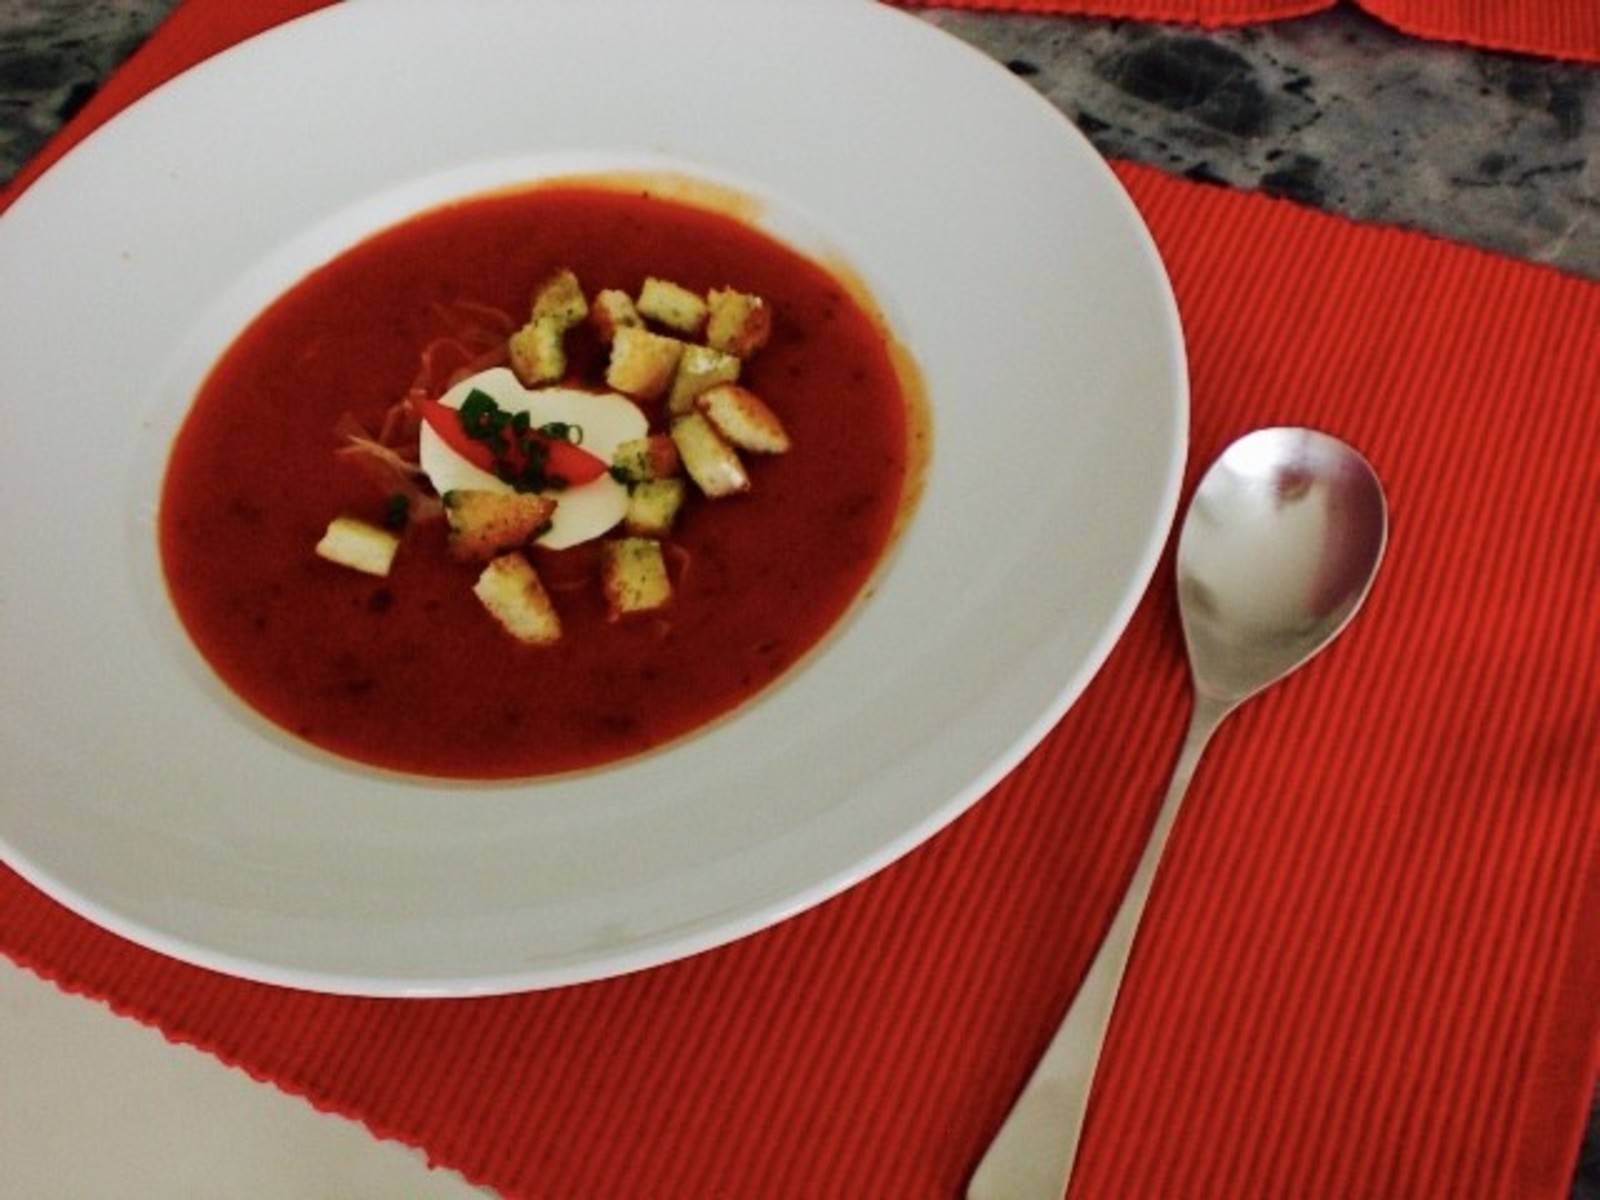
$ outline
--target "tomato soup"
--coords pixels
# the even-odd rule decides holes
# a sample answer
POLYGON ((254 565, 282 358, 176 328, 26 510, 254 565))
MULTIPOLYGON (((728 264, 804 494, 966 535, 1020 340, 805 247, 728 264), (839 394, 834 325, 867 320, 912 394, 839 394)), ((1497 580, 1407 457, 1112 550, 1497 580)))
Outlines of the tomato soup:
MULTIPOLYGON (((312 273, 265 310, 226 351, 200 389, 171 453, 160 506, 160 549, 171 600, 198 649, 232 690, 269 720, 318 747, 370 765, 429 776, 484 779, 538 776, 610 763, 681 737, 752 697, 815 646, 858 596, 893 537, 921 440, 884 326, 827 270, 733 217, 635 189, 558 184, 466 200, 422 214, 368 239, 312 273), (646 277, 666 278, 697 293, 731 287, 762 297, 771 311, 771 337, 739 378, 780 416, 793 446, 781 455, 746 456, 750 491, 713 501, 693 489, 663 547, 672 600, 658 611, 615 620, 597 585, 599 541, 557 551, 525 549, 561 618, 559 642, 528 646, 507 635, 473 594, 478 568, 451 555, 444 519, 407 522, 386 578, 348 569, 312 553, 332 517, 349 513, 378 525, 394 515, 395 498, 337 452, 342 421, 374 430, 417 379, 419 356, 466 314, 502 312, 524 320, 533 283, 569 267, 589 292, 614 288, 635 296, 646 277)), ((568 386, 604 390, 606 346, 586 324, 568 335, 568 386)), ((660 404, 641 403, 656 430, 660 404)))

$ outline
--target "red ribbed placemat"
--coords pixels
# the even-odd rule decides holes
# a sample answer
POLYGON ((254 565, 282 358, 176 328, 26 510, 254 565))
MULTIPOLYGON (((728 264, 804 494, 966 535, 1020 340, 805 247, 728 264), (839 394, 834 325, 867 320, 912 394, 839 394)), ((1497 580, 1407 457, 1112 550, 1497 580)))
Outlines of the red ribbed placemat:
MULTIPOLYGON (((1313 424, 1346 436, 1370 455, 1389 487, 1395 532, 1382 579, 1350 634, 1312 667, 1236 715, 1215 742, 1170 845, 1113 1029, 1074 1196, 1564 1197, 1600 1052, 1600 444, 1600 287, 1411 234, 1353 225, 1287 205, 1121 168, 1170 264, 1191 344, 1194 471, 1243 430, 1276 422, 1313 424)), ((81 921, 0 868, 0 949, 21 963, 325 1107, 354 1116, 509 1194, 543 1197, 954 1197, 1060 1018, 1132 866, 1183 730, 1187 688, 1166 568, 1100 677, 1042 747, 972 813, 918 852, 821 909, 728 948, 624 979, 533 995, 463 1002, 362 1001, 278 990, 210 974, 136 948, 81 921)), ((209 50, 310 5, 191 0, 74 126, 69 137, 209 50)))
MULTIPOLYGON (((1350 0, 1357 7, 1407 33, 1433 39, 1462 42, 1492 49, 1600 63, 1600 0, 1350 0)), ((1211 27, 1233 26, 1301 16, 1335 7, 1341 0, 897 0, 904 4, 1003 11, 1084 15, 1146 21, 1188 23, 1211 27)))

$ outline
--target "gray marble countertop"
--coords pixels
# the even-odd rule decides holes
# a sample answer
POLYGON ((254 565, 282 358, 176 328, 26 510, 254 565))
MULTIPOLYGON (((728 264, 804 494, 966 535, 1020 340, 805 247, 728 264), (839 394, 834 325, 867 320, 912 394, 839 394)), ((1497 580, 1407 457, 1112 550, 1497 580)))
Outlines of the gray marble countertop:
MULTIPOLYGON (((922 17, 1007 64, 1078 124, 1101 151, 1217 185, 1266 192, 1358 219, 1410 227, 1600 280, 1600 70, 1415 41, 1348 8, 1274 25, 1220 32, 1123 22, 942 11, 923 12, 922 17)), ((174 6, 174 0, 0 0, 0 182, 10 179, 174 6)), ((1600 1200, 1600 1112, 1596 1106, 1572 1193, 1576 1200, 1600 1200)))
MULTIPOLYGON (((1600 279, 1600 70, 1409 40, 1349 8, 1278 24, 1222 32, 1118 22, 945 11, 924 12, 926 19, 1010 65, 1078 123, 1101 151, 1221 185, 1266 191, 1361 220, 1401 224, 1600 279)), ((14 174, 173 6, 173 0, 0 0, 0 182, 14 174)))

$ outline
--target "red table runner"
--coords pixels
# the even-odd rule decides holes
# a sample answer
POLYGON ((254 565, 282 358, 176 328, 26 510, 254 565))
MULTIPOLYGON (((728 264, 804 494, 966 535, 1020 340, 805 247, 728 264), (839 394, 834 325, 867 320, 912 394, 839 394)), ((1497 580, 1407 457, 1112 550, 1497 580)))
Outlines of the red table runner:
MULTIPOLYGON (((1420 37, 1467 43, 1493 49, 1600 63, 1600 4, 1593 0, 1352 0, 1355 6, 1402 31, 1420 37)), ((941 7, 1099 16, 1134 20, 1192 23, 1210 27, 1240 25, 1301 16, 1334 8, 1341 0, 904 0, 908 3, 928 3, 941 7)))
MULTIPOLYGON (((1348 437, 1375 462, 1392 498, 1392 549, 1371 600, 1344 640, 1304 672, 1240 712, 1218 736, 1172 839, 1117 1012, 1073 1196, 1564 1197, 1600 1053, 1600 286, 1416 235, 1373 227, 1120 166, 1173 275, 1189 338, 1194 397, 1191 478, 1235 435, 1267 423, 1308 423, 1348 437)), ((1137 857, 1182 733, 1188 700, 1167 565, 1089 692, 1032 756, 969 815, 907 859, 815 911, 725 949, 630 977, 551 992, 473 1001, 374 1001, 320 996, 240 982, 141 950, 76 918, 0 867, 0 951, 41 974, 450 1165, 511 1195, 539 1197, 955 1197, 1065 1009, 1137 857)), ((313 4, 190 0, 46 154, 50 157, 135 96, 209 52, 313 4)))

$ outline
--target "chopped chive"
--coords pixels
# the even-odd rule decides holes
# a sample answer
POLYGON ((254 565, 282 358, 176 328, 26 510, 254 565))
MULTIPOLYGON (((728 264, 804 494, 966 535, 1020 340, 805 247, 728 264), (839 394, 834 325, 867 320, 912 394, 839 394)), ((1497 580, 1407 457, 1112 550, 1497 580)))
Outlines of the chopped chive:
POLYGON ((393 531, 403 530, 408 522, 410 501, 408 497, 401 493, 396 493, 389 496, 386 502, 382 523, 387 528, 393 531))
POLYGON ((539 428, 539 432, 552 439, 566 441, 574 445, 582 445, 584 433, 580 425, 557 421, 543 424, 539 428))
POLYGON ((459 408, 459 419, 464 430, 474 439, 492 442, 498 440, 501 430, 509 418, 491 396, 479 389, 472 389, 459 408))

